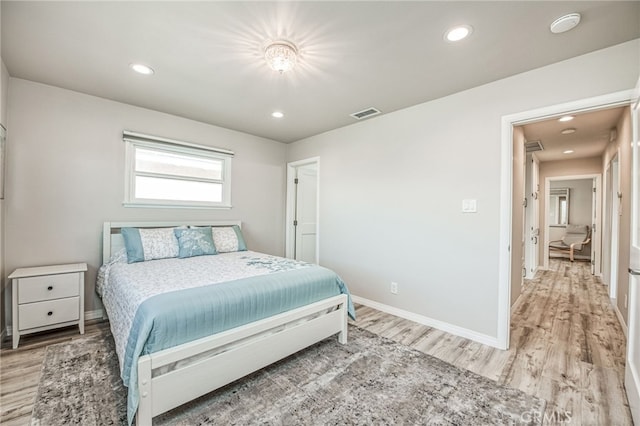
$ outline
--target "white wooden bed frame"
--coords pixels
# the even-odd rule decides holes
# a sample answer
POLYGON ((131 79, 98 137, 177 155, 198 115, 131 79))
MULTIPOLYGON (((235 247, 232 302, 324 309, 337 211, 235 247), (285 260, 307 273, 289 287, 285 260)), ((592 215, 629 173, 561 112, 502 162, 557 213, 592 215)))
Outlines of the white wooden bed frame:
MULTIPOLYGON (((136 425, 152 425, 152 418, 232 382, 337 333, 341 344, 347 343, 347 296, 342 294, 270 317, 158 352, 140 357, 138 363, 138 383, 140 398, 136 419, 136 425), (184 365, 174 364, 196 356, 197 360, 184 365), (158 370, 173 364, 176 369, 166 372, 158 370)), ((119 234, 121 227, 153 228, 185 225, 202 226, 220 226, 241 225, 241 221, 219 221, 213 222, 105 222, 103 229, 103 263, 108 262, 112 254, 124 247, 123 237, 119 234)))

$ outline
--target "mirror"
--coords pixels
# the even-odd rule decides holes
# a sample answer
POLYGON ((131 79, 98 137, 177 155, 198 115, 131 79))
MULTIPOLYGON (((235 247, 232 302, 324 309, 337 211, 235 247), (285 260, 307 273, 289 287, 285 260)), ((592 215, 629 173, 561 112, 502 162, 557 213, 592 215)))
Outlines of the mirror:
POLYGON ((549 209, 549 226, 564 226, 568 224, 569 212, 569 188, 550 188, 549 209))

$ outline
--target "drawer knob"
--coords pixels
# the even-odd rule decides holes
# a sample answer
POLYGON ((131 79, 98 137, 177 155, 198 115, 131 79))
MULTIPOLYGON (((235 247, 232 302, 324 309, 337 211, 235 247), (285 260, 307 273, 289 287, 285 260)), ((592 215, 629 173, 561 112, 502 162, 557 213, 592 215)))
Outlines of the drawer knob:
POLYGON ((50 310, 47 314, 48 316, 52 316, 53 314, 52 310, 51 312, 50 310))
POLYGON ((51 291, 52 289, 53 291, 53 285, 52 287, 51 285, 47 287, 47 290, 51 291))

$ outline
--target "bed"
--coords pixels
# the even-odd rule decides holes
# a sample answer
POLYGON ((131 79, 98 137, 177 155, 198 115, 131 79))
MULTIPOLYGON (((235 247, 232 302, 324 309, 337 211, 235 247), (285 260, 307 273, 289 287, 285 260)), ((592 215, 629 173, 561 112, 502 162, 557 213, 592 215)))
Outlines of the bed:
POLYGON ((218 222, 105 222, 103 229, 103 265, 99 270, 96 289, 102 300, 114 338, 124 384, 128 387, 128 424, 135 418, 137 425, 150 425, 154 417, 234 381, 330 336, 336 335, 341 344, 347 342, 347 316, 356 316, 346 286, 334 272, 319 266, 246 250, 239 221, 218 222), (175 234, 180 251, 155 258, 149 254, 158 248, 149 237, 161 235, 165 240, 175 234), (216 242, 215 247, 227 247, 219 253, 207 252, 210 234, 216 242), (193 235, 207 238, 193 246, 193 235))

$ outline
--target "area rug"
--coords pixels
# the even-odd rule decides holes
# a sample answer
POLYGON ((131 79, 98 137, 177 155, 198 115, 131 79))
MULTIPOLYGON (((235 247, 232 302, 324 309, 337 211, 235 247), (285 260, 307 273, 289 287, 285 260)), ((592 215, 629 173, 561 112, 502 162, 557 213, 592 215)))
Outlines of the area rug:
MULTIPOLYGON (((350 326, 348 345, 340 345, 335 338, 330 338, 292 356, 154 419, 154 425, 316 425, 423 424, 446 425, 534 425, 542 423, 545 401, 500 384, 354 326, 350 326)), ((107 334, 49 346, 46 351, 39 388, 32 415, 32 425, 126 425, 126 390, 121 383, 111 335, 107 334)))

